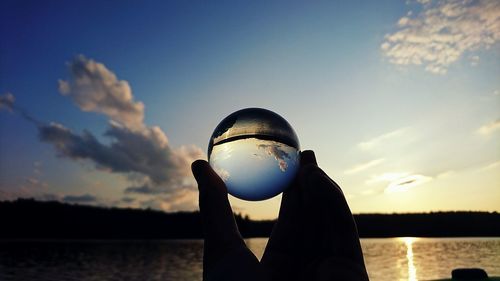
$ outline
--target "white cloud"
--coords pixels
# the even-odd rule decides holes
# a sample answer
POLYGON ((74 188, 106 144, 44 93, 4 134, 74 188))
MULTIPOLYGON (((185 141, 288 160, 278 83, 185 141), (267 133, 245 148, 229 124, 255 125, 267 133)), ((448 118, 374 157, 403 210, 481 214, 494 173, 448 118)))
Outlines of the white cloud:
POLYGON ((214 169, 215 171, 219 176, 222 180, 227 181, 229 179, 230 175, 229 171, 228 171, 224 169, 219 167, 215 167, 214 169))
POLYGON ((418 174, 413 174, 405 172, 399 172, 397 173, 385 173, 380 175, 372 176, 368 181, 367 179, 366 184, 370 185, 375 183, 384 182, 388 182, 388 184, 384 191, 386 193, 391 193, 395 192, 406 191, 409 189, 428 182, 434 178, 418 174))
POLYGON ((500 129, 500 119, 498 119, 494 121, 486 124, 480 127, 476 132, 482 135, 489 135, 500 129))
POLYGON ((81 110, 89 112, 97 112, 105 114, 112 120, 132 129, 138 129, 143 127, 144 111, 144 103, 134 101, 131 89, 127 81, 119 80, 113 72, 108 69, 105 65, 86 58, 82 54, 68 64, 71 76, 70 80, 59 80, 59 89, 60 93, 71 97, 75 103, 81 110))
POLYGON ((384 191, 386 193, 390 193, 397 192, 406 191, 409 189, 428 182, 432 180, 432 178, 427 176, 416 174, 412 175, 400 178, 389 183, 389 184, 384 191))
MULTIPOLYGON (((481 49, 489 49, 500 40, 500 1, 494 0, 447 0, 441 1, 419 0, 423 6, 421 12, 413 17, 407 16, 400 18, 397 25, 399 30, 391 34, 386 35, 385 40, 381 45, 381 50, 391 63, 399 65, 423 65, 427 71, 438 74, 445 74, 450 65, 460 59, 463 54, 481 49)), ((475 55, 472 63, 478 63, 479 57, 475 55)))
POLYGON ((378 165, 385 161, 385 159, 377 159, 365 163, 359 164, 343 172, 346 174, 354 174, 367 169, 378 165))
POLYGON ((278 143, 274 143, 272 144, 259 144, 257 147, 260 149, 264 149, 268 155, 273 156, 278 163, 279 167, 282 172, 285 172, 288 167, 288 165, 285 159, 291 159, 290 155, 282 148, 282 144, 278 143))
POLYGON ((379 145, 383 142, 390 139, 401 136, 402 135, 406 132, 406 128, 402 128, 376 137, 371 139, 367 141, 362 142, 358 144, 359 147, 364 150, 368 150, 374 148, 374 147, 379 145))
POLYGON ((135 101, 130 87, 127 81, 121 80, 103 64, 79 55, 68 64, 71 76, 67 81, 60 81, 60 90, 63 95, 70 96, 78 107, 83 111, 103 113, 110 118, 110 125, 104 135, 112 140, 109 145, 102 143, 88 131, 78 134, 59 124, 44 125, 39 128, 41 140, 52 143, 60 155, 66 157, 77 160, 91 160, 101 170, 126 174, 133 183, 126 189, 127 193, 137 193, 145 195, 177 193, 184 189, 194 189, 195 184, 191 174, 190 165, 196 159, 205 158, 203 151, 195 146, 183 146, 176 148, 172 148, 165 133, 157 126, 148 126, 143 123, 144 115, 144 106, 142 102, 135 101))

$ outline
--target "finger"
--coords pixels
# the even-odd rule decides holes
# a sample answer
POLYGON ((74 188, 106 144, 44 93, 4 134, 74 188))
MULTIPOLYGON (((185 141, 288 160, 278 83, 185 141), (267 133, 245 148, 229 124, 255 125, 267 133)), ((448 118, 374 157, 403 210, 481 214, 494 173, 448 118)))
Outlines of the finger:
POLYGON ((304 168, 309 165, 317 165, 315 154, 312 150, 307 150, 300 153, 300 167, 296 177, 289 188, 283 193, 280 209, 277 226, 278 230, 283 230, 281 232, 286 234, 298 227, 297 222, 300 210, 301 199, 300 183, 304 175, 304 168))
POLYGON ((300 229, 299 221, 300 215, 300 196, 299 185, 302 167, 308 164, 316 164, 315 156, 313 151, 308 150, 301 152, 299 172, 291 186, 283 193, 282 197, 278 219, 274 227, 266 247, 261 263, 267 270, 274 280, 293 280, 298 276, 296 271, 299 259, 297 256, 297 247, 300 229))
POLYGON ((301 165, 304 166, 308 164, 318 165, 317 164, 317 163, 314 151, 310 150, 306 150, 301 152, 301 165))
POLYGON ((201 160, 197 160, 192 163, 191 167, 193 174, 197 182, 200 193, 203 193, 203 195, 212 193, 215 194, 215 193, 223 195, 227 194, 227 189, 224 182, 222 180, 217 174, 211 167, 207 161, 201 160), (215 188, 215 190, 212 190, 207 186, 211 186, 211 188, 215 188))
POLYGON ((198 160, 192 163, 192 172, 198 184, 199 192, 199 205, 205 239, 204 248, 204 275, 205 277, 216 269, 216 265, 233 253, 246 249, 244 242, 238 230, 227 196, 227 189, 223 181, 215 172, 206 161, 198 160))
POLYGON ((299 170, 295 179, 292 183, 290 187, 284 192, 282 197, 278 221, 279 222, 278 226, 287 229, 297 225, 295 213, 299 212, 300 204, 300 192, 299 188, 300 184, 300 179, 303 173, 303 168, 308 165, 317 165, 315 154, 312 150, 307 150, 300 153, 300 165, 299 170))
POLYGON ((207 238, 230 238, 229 243, 233 240, 241 240, 227 195, 227 189, 224 182, 222 180, 210 166, 207 161, 198 160, 192 163, 192 171, 198 184, 199 192, 199 202, 200 212, 202 216, 204 229, 207 238))
POLYGON ((304 188, 303 190, 304 210, 304 246, 305 256, 314 257, 322 256, 327 257, 333 256, 348 259, 359 264, 364 264, 359 238, 354 220, 346 200, 339 186, 332 180, 320 169, 316 166, 308 165, 305 169, 302 183, 304 188))
POLYGON ((300 206, 300 202, 299 179, 302 173, 303 167, 309 164, 316 165, 316 159, 313 150, 307 150, 300 153, 300 166, 296 177, 289 188, 283 192, 278 219, 277 223, 270 238, 270 242, 266 248, 266 250, 273 247, 277 248, 281 248, 280 251, 284 251, 284 247, 293 246, 289 244, 295 241, 289 241, 295 228, 297 228, 297 219, 300 206), (278 239, 272 239, 274 238, 280 238, 278 239))

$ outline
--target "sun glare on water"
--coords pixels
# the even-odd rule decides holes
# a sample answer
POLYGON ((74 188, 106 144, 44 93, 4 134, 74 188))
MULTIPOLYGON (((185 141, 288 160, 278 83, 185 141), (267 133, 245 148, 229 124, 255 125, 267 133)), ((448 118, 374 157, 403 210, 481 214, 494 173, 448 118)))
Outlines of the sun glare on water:
POLYGON ((408 265, 408 281, 418 281, 417 276, 417 271, 415 266, 414 263, 413 256, 414 258, 413 251, 413 243, 419 238, 413 237, 403 237, 399 239, 404 242, 407 248, 407 252, 406 256, 408 265))

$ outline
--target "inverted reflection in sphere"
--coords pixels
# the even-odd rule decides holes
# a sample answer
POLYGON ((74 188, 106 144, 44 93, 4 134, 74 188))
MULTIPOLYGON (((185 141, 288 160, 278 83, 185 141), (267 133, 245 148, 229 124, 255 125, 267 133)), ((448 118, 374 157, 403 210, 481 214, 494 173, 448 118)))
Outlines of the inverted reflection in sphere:
POLYGON ((300 157, 299 141, 293 129, 287 121, 277 114, 269 110, 257 108, 246 108, 233 113, 220 122, 211 137, 208 150, 209 163, 212 167, 224 181, 230 194, 241 199, 256 201, 270 198, 282 192, 290 185, 296 174, 299 167, 300 157))

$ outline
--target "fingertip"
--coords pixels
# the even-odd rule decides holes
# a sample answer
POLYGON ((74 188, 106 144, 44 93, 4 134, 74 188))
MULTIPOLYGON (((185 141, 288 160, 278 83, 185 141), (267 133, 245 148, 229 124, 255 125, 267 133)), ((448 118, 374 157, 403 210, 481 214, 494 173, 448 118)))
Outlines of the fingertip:
POLYGON ((317 165, 317 163, 314 151, 310 150, 306 150, 301 152, 301 164, 304 165, 310 164, 317 165))
POLYGON ((192 172, 197 182, 199 193, 199 208, 202 220, 205 238, 205 254, 210 253, 212 255, 235 245, 245 245, 240 235, 235 222, 230 204, 228 200, 227 189, 224 182, 206 160, 196 160, 191 165, 192 172))
POLYGON ((192 163, 191 167, 194 176, 198 184, 198 188, 200 192, 205 193, 205 191, 210 191, 211 194, 214 191, 218 191, 215 193, 220 193, 227 194, 227 189, 224 182, 220 177, 213 169, 207 161, 203 160, 197 160, 192 163))
POLYGON ((204 167, 207 166, 209 166, 208 162, 206 160, 198 159, 199 160, 195 160, 191 165, 191 167, 194 173, 195 170, 198 171, 204 167))
POLYGON ((339 214, 340 217, 349 218, 351 217, 351 213, 343 192, 339 185, 334 181, 322 170, 316 166, 308 165, 305 170, 305 177, 303 184, 308 188, 305 192, 305 196, 309 203, 318 204, 331 205, 335 206, 335 213, 339 214))
POLYGON ((207 166, 209 166, 208 162, 204 160, 195 160, 191 165, 191 169, 194 176, 197 181, 199 182, 204 172, 205 171, 206 171, 207 166))

